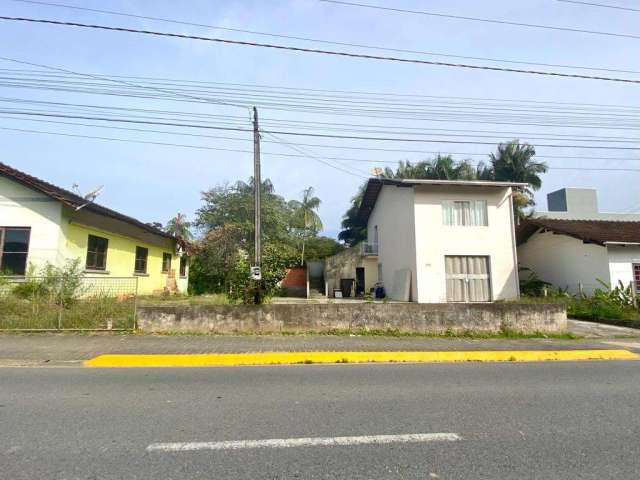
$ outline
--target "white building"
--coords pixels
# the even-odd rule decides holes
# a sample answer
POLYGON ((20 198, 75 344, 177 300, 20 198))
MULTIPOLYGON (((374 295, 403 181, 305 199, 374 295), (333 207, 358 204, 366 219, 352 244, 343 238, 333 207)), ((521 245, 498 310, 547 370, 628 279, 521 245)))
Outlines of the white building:
POLYGON ((518 297, 519 292, 512 198, 512 188, 526 185, 509 182, 369 179, 360 209, 361 218, 368 224, 368 243, 365 247, 368 256, 377 258, 377 281, 383 282, 386 293, 393 299, 429 303, 456 301, 491 301, 518 297))
POLYGON ((518 255, 521 266, 529 268, 542 280, 549 282, 555 287, 566 289, 575 294, 582 291, 586 294, 592 293, 595 288, 602 288, 601 282, 614 286, 621 282, 625 287, 635 282, 635 286, 640 289, 640 215, 598 212, 596 190, 577 188, 566 188, 548 194, 548 212, 541 212, 523 222, 517 228, 518 255))

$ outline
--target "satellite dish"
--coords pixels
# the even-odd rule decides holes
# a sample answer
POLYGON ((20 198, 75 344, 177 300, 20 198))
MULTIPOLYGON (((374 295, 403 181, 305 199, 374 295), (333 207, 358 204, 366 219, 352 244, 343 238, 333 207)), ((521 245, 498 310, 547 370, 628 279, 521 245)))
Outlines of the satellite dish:
POLYGON ((89 192, 83 196, 83 197, 86 202, 86 203, 76 207, 75 210, 77 211, 94 202, 97 197, 101 194, 104 189, 104 185, 100 185, 100 186, 89 192))

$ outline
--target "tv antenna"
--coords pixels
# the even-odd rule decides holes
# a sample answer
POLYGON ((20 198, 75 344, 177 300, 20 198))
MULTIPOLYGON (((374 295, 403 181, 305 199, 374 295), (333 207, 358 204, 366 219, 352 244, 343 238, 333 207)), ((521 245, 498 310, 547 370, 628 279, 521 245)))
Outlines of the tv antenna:
POLYGON ((78 206, 74 209, 77 211, 94 202, 97 197, 101 194, 104 189, 104 185, 101 185, 84 195, 83 197, 86 202, 81 205, 78 206))

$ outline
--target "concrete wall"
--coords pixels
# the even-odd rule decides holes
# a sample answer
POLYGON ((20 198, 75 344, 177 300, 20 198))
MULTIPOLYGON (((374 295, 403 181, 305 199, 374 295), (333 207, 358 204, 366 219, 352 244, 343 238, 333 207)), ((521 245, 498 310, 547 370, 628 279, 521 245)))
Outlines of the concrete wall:
POLYGON ((62 232, 60 227, 62 215, 62 207, 60 203, 40 193, 34 191, 4 177, 0 177, 0 227, 31 227, 27 264, 33 265, 38 269, 48 262, 60 266, 64 260, 64 256, 60 247, 64 242, 62 232))
POLYGON ((535 233, 524 243, 518 247, 518 256, 520 265, 531 269, 537 274, 539 278, 550 283, 557 288, 569 288, 570 293, 579 293, 579 283, 582 282, 585 294, 589 294, 596 288, 601 287, 597 279, 607 283, 611 281, 607 248, 594 244, 586 244, 575 238, 550 232, 535 233))
POLYGON ((640 246, 619 246, 609 245, 607 248, 609 264, 610 282, 613 287, 617 286, 620 280, 624 286, 628 286, 633 280, 633 264, 640 264, 640 246))
POLYGON ((473 256, 488 256, 490 261, 490 273, 492 300, 509 299, 517 298, 519 291, 515 253, 516 246, 513 234, 513 218, 511 209, 510 188, 466 186, 430 186, 415 186, 415 250, 417 270, 417 301, 422 303, 439 302, 446 302, 445 256, 450 255, 473 256), (455 226, 443 225, 442 203, 446 200, 487 200, 488 226, 455 226))
POLYGON ((399 270, 408 269, 411 273, 411 292, 410 299, 414 301, 418 299, 416 268, 416 253, 414 215, 414 190, 410 187, 399 187, 391 185, 384 185, 380 192, 373 210, 369 218, 367 231, 369 243, 375 243, 374 233, 377 225, 378 237, 378 262, 381 266, 382 279, 377 279, 384 283, 385 290, 388 296, 394 291, 393 284, 395 272, 399 270))
POLYGON ((357 304, 280 304, 256 306, 251 305, 139 306, 137 323, 140 330, 147 332, 251 333, 354 331, 371 330, 395 330, 407 333, 434 333, 474 331, 479 332, 499 332, 503 327, 523 332, 558 332, 566 329, 566 309, 560 305, 522 304, 509 303, 495 304, 471 304, 361 303, 357 304))

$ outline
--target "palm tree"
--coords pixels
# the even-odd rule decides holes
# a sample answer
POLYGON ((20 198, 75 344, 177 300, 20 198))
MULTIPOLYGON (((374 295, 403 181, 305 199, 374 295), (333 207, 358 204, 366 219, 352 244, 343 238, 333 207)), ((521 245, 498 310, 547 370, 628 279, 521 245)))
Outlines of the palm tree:
POLYGON ((186 216, 178 212, 175 217, 168 221, 165 229, 167 233, 169 233, 177 237, 188 241, 192 239, 192 234, 190 230, 191 222, 187 221, 186 216))
POLYGON ((500 144, 495 154, 490 154, 494 180, 499 181, 504 181, 523 182, 529 184, 531 188, 527 187, 523 188, 518 194, 514 195, 514 200, 515 212, 518 218, 524 218, 523 209, 528 206, 534 206, 533 192, 541 189, 542 181, 539 175, 547 172, 548 168, 545 162, 535 162, 534 157, 536 153, 534 146, 527 144, 521 144, 517 139, 504 144, 500 144))
POLYGON ((295 213, 296 220, 302 231, 302 243, 301 264, 304 264, 305 244, 306 240, 310 237, 317 234, 323 227, 321 219, 316 210, 320 207, 321 201, 318 197, 314 196, 314 190, 312 186, 303 191, 302 200, 298 204, 295 213))

